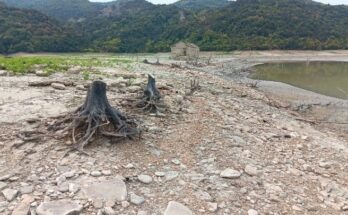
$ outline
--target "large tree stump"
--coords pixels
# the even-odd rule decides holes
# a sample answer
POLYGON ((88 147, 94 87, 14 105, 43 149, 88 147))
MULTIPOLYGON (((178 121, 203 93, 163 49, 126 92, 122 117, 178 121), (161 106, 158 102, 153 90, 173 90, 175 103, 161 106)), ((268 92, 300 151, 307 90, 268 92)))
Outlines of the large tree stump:
POLYGON ((66 128, 69 130, 72 137, 73 144, 78 151, 83 151, 84 146, 88 144, 92 137, 98 133, 105 136, 120 138, 131 138, 140 132, 136 127, 134 122, 129 121, 120 111, 110 105, 106 95, 106 84, 101 81, 94 81, 88 91, 86 99, 83 105, 76 110, 73 114, 68 116, 59 122, 55 123, 54 127, 58 130, 64 126, 61 125, 69 121, 72 123, 66 128))
POLYGON ((143 94, 140 98, 140 100, 137 104, 137 107, 141 108, 146 112, 154 113, 158 114, 164 111, 165 108, 163 102, 162 97, 159 91, 156 87, 156 82, 155 78, 151 75, 148 75, 148 82, 143 94))

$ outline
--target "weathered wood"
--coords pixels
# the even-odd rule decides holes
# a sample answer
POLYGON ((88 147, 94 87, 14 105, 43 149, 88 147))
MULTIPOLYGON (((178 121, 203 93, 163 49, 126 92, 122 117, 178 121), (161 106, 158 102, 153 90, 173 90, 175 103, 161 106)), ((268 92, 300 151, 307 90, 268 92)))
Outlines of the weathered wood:
POLYGON ((75 149, 83 152, 83 149, 97 133, 110 137, 111 136, 121 138, 131 138, 139 132, 135 123, 131 121, 117 109, 110 105, 106 95, 106 84, 101 81, 94 81, 88 91, 86 99, 83 105, 78 108, 72 115, 68 115, 67 117, 56 122, 51 128, 58 130, 63 129, 64 125, 67 121, 71 122, 67 129, 70 131, 75 149))
POLYGON ((143 94, 140 98, 140 100, 137 105, 137 107, 141 108, 146 112, 154 113, 159 114, 159 113, 164 111, 164 105, 162 99, 162 97, 159 91, 156 86, 156 82, 155 78, 151 75, 148 75, 148 82, 143 94))

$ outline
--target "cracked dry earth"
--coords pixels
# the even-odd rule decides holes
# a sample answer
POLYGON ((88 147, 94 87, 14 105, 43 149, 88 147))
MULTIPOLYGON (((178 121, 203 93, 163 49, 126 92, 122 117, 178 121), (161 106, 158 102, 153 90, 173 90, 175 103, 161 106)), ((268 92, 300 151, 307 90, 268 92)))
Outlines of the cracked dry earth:
POLYGON ((223 215, 242 214, 254 215, 261 214, 348 214, 348 154, 347 143, 337 138, 335 133, 322 133, 304 122, 299 121, 288 111, 269 106, 266 98, 261 92, 215 76, 193 70, 172 69, 166 66, 156 66, 137 64, 131 72, 118 69, 104 69, 111 75, 103 79, 108 85, 108 97, 111 103, 127 115, 137 118, 144 130, 141 138, 115 143, 111 140, 98 138, 85 148, 90 157, 74 152, 62 157, 72 142, 69 138, 59 138, 54 134, 45 133, 37 139, 23 141, 18 135, 26 131, 35 131, 41 129, 43 124, 52 122, 51 117, 72 110, 83 102, 86 92, 83 85, 89 83, 77 74, 55 74, 50 77, 37 77, 33 75, 17 77, 2 77, 0 109, 0 214, 31 215, 105 214, 154 215, 219 214, 223 215), (139 93, 146 82, 146 73, 152 72, 157 79, 159 87, 170 110, 161 117, 150 116, 128 106, 125 98, 133 98, 139 93), (28 82, 43 80, 73 80, 77 86, 29 87, 28 82), (191 96, 185 96, 185 92, 189 89, 190 79, 199 79, 202 89, 191 96), (131 86, 127 86, 129 77, 136 77, 131 86))

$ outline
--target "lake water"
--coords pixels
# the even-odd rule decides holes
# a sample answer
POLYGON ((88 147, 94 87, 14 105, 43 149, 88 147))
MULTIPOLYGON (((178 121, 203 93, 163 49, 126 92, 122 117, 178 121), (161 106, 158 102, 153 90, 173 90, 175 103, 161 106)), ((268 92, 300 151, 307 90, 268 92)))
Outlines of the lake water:
POLYGON ((251 78, 255 79, 281 82, 325 95, 344 99, 348 99, 348 62, 298 62, 294 63, 270 63, 256 66, 256 72, 251 75, 251 78))

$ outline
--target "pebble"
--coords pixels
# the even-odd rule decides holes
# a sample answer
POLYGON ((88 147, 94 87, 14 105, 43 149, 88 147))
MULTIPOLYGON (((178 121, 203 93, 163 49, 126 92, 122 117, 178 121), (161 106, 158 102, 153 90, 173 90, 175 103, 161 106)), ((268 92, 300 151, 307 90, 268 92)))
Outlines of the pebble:
POLYGON ((146 200, 142 197, 132 193, 131 195, 130 193, 130 202, 136 205, 140 205, 144 203, 145 201, 146 200))
POLYGON ((148 184, 152 182, 153 180, 151 176, 147 175, 139 175, 138 178, 139 181, 143 183, 148 184))
POLYGON ((9 179, 10 177, 11 179, 11 175, 7 174, 9 175, 6 175, 0 176, 0 181, 5 181, 9 179))
POLYGON ((218 204, 216 203, 208 202, 207 205, 208 210, 211 212, 216 212, 218 208, 218 204))
POLYGON ((235 179, 240 178, 241 174, 239 171, 233 169, 227 168, 229 169, 226 169, 220 173, 220 175, 222 178, 235 179))
POLYGON ((176 165, 180 165, 181 163, 179 159, 172 159, 172 163, 174 163, 176 165))
POLYGON ((102 176, 102 173, 100 171, 93 171, 89 174, 92 174, 90 175, 94 177, 98 177, 102 176))
POLYGON ((102 174, 106 176, 110 176, 112 174, 110 170, 102 170, 102 174))
POLYGON ((114 208, 109 207, 105 207, 103 213, 104 211, 104 215, 116 215, 116 212, 112 209, 114 208))
POLYGON ((130 86, 129 85, 128 90, 130 93, 134 93, 139 91, 143 89, 139 86, 130 86))
POLYGON ((180 203, 174 201, 170 201, 172 202, 169 202, 167 207, 164 213, 164 215, 193 215, 192 211, 187 207, 180 203))
POLYGON ((60 184, 58 188, 59 191, 63 193, 70 191, 69 190, 69 184, 67 182, 63 182, 65 183, 60 184))
POLYGON ((125 166, 123 166, 127 169, 131 169, 135 168, 133 164, 130 163, 125 166))
POLYGON ((67 178, 71 178, 75 176, 76 173, 73 169, 72 171, 66 172, 62 174, 63 176, 67 178))
POLYGON ((0 181, 0 191, 7 187, 7 183, 3 182, 0 181))
POLYGON ((10 189, 6 189, 2 191, 2 192, 4 196, 7 201, 11 201, 16 198, 16 197, 18 194, 18 190, 10 189))
POLYGON ((155 172, 155 175, 159 177, 164 177, 165 176, 165 172, 155 172))
POLYGON ((48 73, 42 70, 39 70, 35 72, 36 76, 43 77, 47 76, 48 73))
POLYGON ((83 91, 87 89, 83 86, 85 85, 77 85, 76 88, 78 90, 83 90, 83 91))
POLYGON ((121 204, 122 207, 125 208, 129 207, 130 203, 127 201, 122 201, 121 204))
POLYGON ((172 180, 178 177, 179 175, 179 173, 175 171, 168 171, 170 172, 166 172, 165 175, 165 180, 168 181, 172 180))
POLYGON ((137 215, 148 215, 147 211, 139 210, 137 213, 137 215))
POLYGON ((249 209, 248 211, 248 215, 258 215, 258 212, 257 211, 253 209, 249 209))
POLYGON ((56 182, 58 186, 64 182, 66 181, 66 177, 62 175, 63 176, 60 176, 56 178, 56 182))
POLYGON ((80 189, 78 185, 71 183, 69 183, 69 192, 72 193, 77 193, 79 190, 80 189))
POLYGON ((66 88, 67 87, 63 84, 57 83, 53 83, 52 82, 51 87, 58 90, 65 90, 66 88))
POLYGON ((32 185, 25 185, 27 186, 22 186, 19 190, 21 194, 29 194, 33 192, 34 188, 32 185))
POLYGON ((252 165, 246 165, 245 169, 244 170, 248 175, 253 176, 257 176, 261 173, 260 172, 257 167, 256 167, 252 165))

